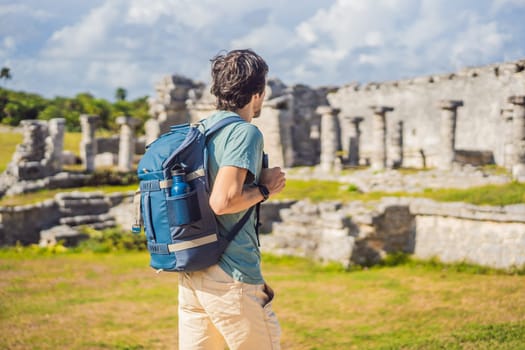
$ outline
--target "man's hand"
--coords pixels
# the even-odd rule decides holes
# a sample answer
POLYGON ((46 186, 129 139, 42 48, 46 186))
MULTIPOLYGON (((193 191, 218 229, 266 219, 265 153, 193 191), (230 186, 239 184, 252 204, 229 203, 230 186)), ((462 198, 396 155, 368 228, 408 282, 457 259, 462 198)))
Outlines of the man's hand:
POLYGON ((284 189, 286 183, 285 174, 280 167, 275 167, 271 168, 266 168, 262 169, 259 181, 260 184, 265 185, 268 189, 271 195, 276 194, 280 192, 284 189))

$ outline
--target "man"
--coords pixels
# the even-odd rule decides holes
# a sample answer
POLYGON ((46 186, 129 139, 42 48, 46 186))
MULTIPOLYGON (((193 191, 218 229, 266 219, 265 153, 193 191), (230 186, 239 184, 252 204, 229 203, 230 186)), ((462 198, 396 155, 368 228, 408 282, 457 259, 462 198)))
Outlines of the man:
MULTIPOLYGON (((255 214, 253 210, 251 217, 229 245, 218 264, 197 272, 179 274, 179 349, 223 349, 226 345, 231 349, 265 350, 279 349, 280 328, 276 317, 271 308, 273 291, 264 281, 261 270, 255 214)), ((211 137, 208 143, 209 162, 208 169, 212 187, 209 204, 218 218, 220 234, 225 234, 241 219, 248 209, 265 200, 270 196, 280 192, 285 187, 285 176, 279 167, 263 168, 263 138, 261 132, 251 121, 260 115, 265 94, 266 76, 269 68, 264 60, 251 50, 236 50, 212 58, 212 82, 211 91, 217 98, 217 112, 206 120, 205 126, 209 127, 222 118, 237 113, 244 121, 230 124, 211 137)))

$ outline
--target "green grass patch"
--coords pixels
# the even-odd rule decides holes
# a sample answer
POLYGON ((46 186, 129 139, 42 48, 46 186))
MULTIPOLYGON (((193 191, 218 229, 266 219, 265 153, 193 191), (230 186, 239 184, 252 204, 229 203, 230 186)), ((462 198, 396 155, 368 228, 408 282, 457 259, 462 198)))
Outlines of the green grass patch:
POLYGON ((79 132, 66 132, 64 135, 64 150, 70 151, 74 153, 75 155, 80 156, 80 151, 81 133, 79 132))
POLYGON ((281 193, 273 198, 280 199, 302 200, 307 198, 315 202, 335 200, 345 202, 360 200, 365 201, 378 200, 385 196, 392 197, 419 197, 431 199, 438 201, 450 202, 454 201, 463 202, 479 205, 489 205, 500 206, 514 204, 525 203, 525 183, 515 182, 517 181, 499 185, 489 185, 474 187, 467 189, 427 189, 422 192, 417 193, 395 192, 382 192, 378 191, 374 192, 362 193, 354 184, 343 184, 336 181, 304 180, 289 179, 285 188, 281 193))
MULTIPOLYGON (((333 267, 320 265, 306 259, 263 255, 263 264, 266 280, 277 291, 273 306, 283 329, 282 348, 294 350, 313 349, 523 349, 525 342, 525 276, 500 273, 480 274, 473 271, 461 271, 442 265, 408 262, 406 258, 396 257, 393 265, 347 272, 333 267)), ((27 247, 0 250, 0 348, 11 349, 39 348, 45 349, 164 349, 167 345, 177 348, 177 275, 172 273, 156 274, 149 266, 149 254, 141 251, 119 251, 109 254, 70 250, 44 253, 27 247)))
MULTIPOLYGON (((354 184, 344 184, 334 181, 308 180, 309 181, 289 179, 284 191, 271 198, 279 200, 300 200, 309 199, 314 202, 329 201, 339 201, 343 202, 358 201, 376 201, 384 197, 418 197, 431 199, 444 202, 464 202, 479 205, 487 205, 500 206, 525 203, 525 183, 513 182, 500 185, 489 185, 464 189, 428 189, 418 193, 392 192, 377 192, 362 193, 354 184)), ((69 191, 80 191, 84 192, 101 191, 107 193, 137 190, 137 183, 128 185, 109 186, 91 186, 71 189, 43 190, 37 192, 14 196, 0 199, 0 206, 34 204, 54 197, 57 193, 69 191)))
POLYGON ((0 206, 14 206, 34 204, 54 198, 56 194, 60 193, 77 191, 78 192, 91 192, 100 191, 105 193, 109 193, 133 191, 137 190, 137 184, 130 184, 132 185, 112 186, 89 186, 77 188, 65 189, 42 190, 30 193, 12 196, 5 196, 0 199, 0 206))
POLYGON ((11 161, 13 153, 16 149, 16 146, 22 142, 23 138, 22 134, 18 132, 10 131, 2 132, 1 130, 0 135, 0 173, 6 170, 7 164, 11 161))
POLYGON ((521 203, 525 203, 525 183, 522 183, 514 181, 503 185, 489 185, 474 187, 467 189, 428 189, 424 190, 423 194, 417 194, 420 196, 436 200, 436 201, 457 202, 465 202, 477 205, 489 205, 500 206, 521 203))

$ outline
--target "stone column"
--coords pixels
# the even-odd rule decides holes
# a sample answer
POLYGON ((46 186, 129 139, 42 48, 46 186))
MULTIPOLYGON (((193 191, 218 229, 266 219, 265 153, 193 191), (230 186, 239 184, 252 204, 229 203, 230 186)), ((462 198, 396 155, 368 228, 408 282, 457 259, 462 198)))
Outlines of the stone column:
POLYGON ((46 141, 49 135, 49 131, 47 122, 38 120, 23 120, 19 123, 23 130, 23 143, 18 145, 12 160, 9 166, 11 173, 19 180, 34 180, 50 175, 46 173, 46 152, 48 148, 46 141))
POLYGON ((337 152, 339 149, 339 130, 337 116, 340 110, 339 109, 335 109, 329 106, 319 106, 316 111, 317 113, 321 115, 321 147, 320 164, 322 171, 328 172, 333 170, 335 163, 336 165, 337 152))
POLYGON ((370 106, 374 114, 372 122, 373 134, 373 149, 371 159, 371 168, 374 170, 383 170, 386 166, 387 151, 386 148, 386 113, 394 110, 394 108, 385 106, 370 106))
POLYGON ((365 118, 357 116, 349 119, 352 125, 350 129, 349 150, 349 164, 352 166, 358 166, 360 158, 360 149, 359 151, 361 131, 360 130, 359 125, 365 118))
POLYGON ((23 120, 19 123, 23 130, 23 143, 17 146, 17 151, 20 155, 20 159, 26 161, 35 161, 39 162, 45 158, 46 145, 45 141, 48 135, 48 127, 46 122, 37 120, 23 120))
POLYGON ((146 121, 144 126, 145 130, 146 142, 146 146, 148 145, 157 139, 160 135, 160 126, 158 121, 152 118, 151 118, 146 121))
POLYGON ((513 158, 512 173, 514 178, 520 181, 525 180, 525 96, 511 96, 508 100, 509 103, 513 104, 513 118, 512 122, 513 132, 512 138, 513 142, 513 158))
POLYGON ((390 147, 391 147, 389 160, 388 164, 390 168, 401 168, 403 161, 403 121, 397 121, 394 125, 394 129, 391 136, 391 142, 390 147))
POLYGON ((300 137, 294 135, 296 126, 293 120, 293 100, 290 94, 280 96, 268 99, 264 101, 260 117, 254 119, 252 123, 257 126, 264 135, 265 143, 265 150, 268 155, 271 166, 290 167, 297 161, 294 152, 294 145, 299 144, 300 137))
POLYGON ((132 162, 135 148, 135 144, 134 129, 139 124, 139 120, 135 118, 126 116, 119 116, 116 120, 117 124, 121 125, 119 142, 118 163, 118 170, 125 172, 132 170, 132 162))
POLYGON ((52 142, 52 146, 51 165, 54 171, 58 172, 62 171, 63 162, 62 157, 64 141, 65 118, 54 118, 49 121, 49 134, 52 142))
POLYGON ((86 172, 90 173, 95 171, 95 157, 97 153, 97 141, 95 137, 95 131, 99 121, 99 116, 93 115, 81 115, 80 120, 82 133, 80 149, 80 153, 82 161, 85 167, 86 172))
POLYGON ((503 141, 503 166, 511 171, 514 163, 514 151, 513 136, 514 132, 512 122, 513 124, 513 109, 514 108, 510 107, 500 109, 500 114, 503 121, 504 130, 503 141))
POLYGON ((463 106, 463 101, 457 100, 443 100, 438 104, 442 111, 441 114, 441 127, 440 132, 441 146, 440 153, 438 157, 439 159, 438 168, 446 170, 451 170, 455 156, 455 134, 457 114, 457 108, 463 106))

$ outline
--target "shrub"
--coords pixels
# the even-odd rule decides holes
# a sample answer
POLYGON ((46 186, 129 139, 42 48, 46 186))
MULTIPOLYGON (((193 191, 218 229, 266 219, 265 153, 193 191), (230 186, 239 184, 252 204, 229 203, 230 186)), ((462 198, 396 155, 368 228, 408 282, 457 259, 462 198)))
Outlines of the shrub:
POLYGON ((77 249, 84 251, 102 252, 121 251, 146 251, 146 239, 144 234, 133 234, 121 228, 110 228, 101 231, 86 227, 83 231, 88 234, 90 238, 80 243, 77 249))

